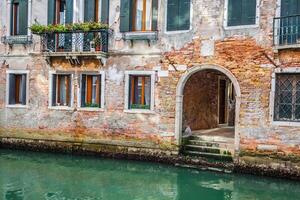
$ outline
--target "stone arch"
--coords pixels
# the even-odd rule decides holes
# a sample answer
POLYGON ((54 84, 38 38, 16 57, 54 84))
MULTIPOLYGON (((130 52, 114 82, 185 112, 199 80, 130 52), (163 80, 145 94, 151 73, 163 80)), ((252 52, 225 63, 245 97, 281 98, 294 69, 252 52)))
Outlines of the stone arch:
POLYGON ((181 77, 177 85, 176 94, 176 106, 175 127, 175 134, 176 140, 178 145, 181 145, 182 135, 182 126, 183 104, 183 96, 185 85, 189 78, 194 74, 201 71, 206 70, 215 70, 220 72, 227 76, 231 81, 233 83, 235 90, 236 98, 236 102, 235 113, 236 111, 235 120, 235 151, 239 150, 239 113, 240 109, 241 93, 240 87, 238 82, 235 76, 227 69, 221 66, 210 64, 202 64, 188 69, 181 77))

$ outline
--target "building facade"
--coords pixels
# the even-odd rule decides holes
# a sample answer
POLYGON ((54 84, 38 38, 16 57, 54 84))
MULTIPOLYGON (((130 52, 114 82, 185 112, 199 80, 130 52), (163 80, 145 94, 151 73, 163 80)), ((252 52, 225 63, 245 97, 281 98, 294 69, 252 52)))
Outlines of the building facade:
POLYGON ((21 143, 43 141, 77 144, 96 151, 121 151, 126 153, 137 152, 144 154, 177 153, 185 143, 183 138, 200 130, 224 130, 216 134, 220 136, 227 131, 232 140, 233 149, 230 154, 238 162, 270 165, 275 167, 296 166, 300 156, 300 45, 300 0, 215 0, 211 1, 181 0, 4 0, 0 3, 0 30, 1 36, 0 53, 0 136, 3 142, 21 143), (76 31, 44 34, 40 35, 33 34, 30 28, 33 24, 51 25, 58 24, 65 26, 82 22, 100 22, 109 26, 109 30, 89 31, 76 31))

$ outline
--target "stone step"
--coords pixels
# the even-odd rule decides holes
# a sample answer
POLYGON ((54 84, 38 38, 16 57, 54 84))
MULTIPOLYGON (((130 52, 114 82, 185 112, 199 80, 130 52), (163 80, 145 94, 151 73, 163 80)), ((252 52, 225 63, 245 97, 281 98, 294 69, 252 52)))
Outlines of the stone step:
POLYGON ((219 136, 209 136, 197 135, 193 135, 189 137, 189 140, 195 140, 208 142, 223 143, 234 144, 234 138, 227 138, 219 136))
POLYGON ((199 140, 189 140, 185 143, 188 145, 194 145, 198 146, 211 147, 219 148, 230 149, 234 149, 234 144, 232 143, 222 143, 214 142, 210 142, 199 140))
POLYGON ((212 153, 203 152, 193 151, 186 151, 188 150, 184 151, 183 152, 184 155, 195 156, 199 157, 212 158, 217 160, 232 161, 233 159, 232 155, 227 155, 212 153))
POLYGON ((205 146, 191 145, 185 145, 184 148, 184 150, 191 151, 201 152, 208 153, 214 153, 224 155, 233 155, 234 151, 234 148, 225 148, 209 147, 205 146))

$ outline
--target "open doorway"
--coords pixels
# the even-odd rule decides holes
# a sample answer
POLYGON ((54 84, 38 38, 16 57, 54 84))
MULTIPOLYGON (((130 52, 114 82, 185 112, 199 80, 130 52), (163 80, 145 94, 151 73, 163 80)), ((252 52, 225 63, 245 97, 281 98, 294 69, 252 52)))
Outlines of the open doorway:
POLYGON ((183 132, 187 129, 191 131, 191 134, 196 135, 214 136, 228 138, 234 142, 235 110, 235 106, 236 102, 235 97, 235 89, 230 79, 224 74, 216 70, 203 70, 193 74, 186 82, 183 93, 183 113, 182 122, 183 132))

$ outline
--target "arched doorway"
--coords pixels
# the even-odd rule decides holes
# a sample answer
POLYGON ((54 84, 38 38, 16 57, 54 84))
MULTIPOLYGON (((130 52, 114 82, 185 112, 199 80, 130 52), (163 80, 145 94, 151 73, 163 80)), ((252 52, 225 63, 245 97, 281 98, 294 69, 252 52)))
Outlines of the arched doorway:
POLYGON ((220 66, 216 65, 205 64, 205 65, 196 66, 189 69, 183 75, 179 81, 176 93, 176 107, 175 130, 177 142, 181 146, 184 133, 187 127, 190 127, 192 132, 202 130, 215 129, 225 127, 229 133, 231 129, 234 143, 234 149, 236 153, 239 149, 239 120, 240 100, 241 94, 239 85, 237 80, 229 70, 220 66), (195 89, 194 95, 193 93, 193 89, 195 89))

